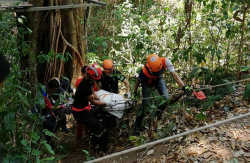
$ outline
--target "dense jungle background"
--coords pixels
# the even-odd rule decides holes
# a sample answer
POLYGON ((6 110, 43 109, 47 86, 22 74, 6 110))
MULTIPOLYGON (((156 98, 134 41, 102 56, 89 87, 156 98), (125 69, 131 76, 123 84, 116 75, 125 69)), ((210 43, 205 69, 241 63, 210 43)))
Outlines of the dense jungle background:
MULTIPOLYGON (((249 112, 250 106, 250 86, 249 82, 250 58, 250 0, 102 0, 105 5, 82 7, 71 9, 25 12, 14 12, 17 6, 24 3, 28 3, 36 7, 68 5, 73 4, 91 4, 89 0, 29 0, 25 2, 14 2, 12 7, 1 7, 0 16, 0 49, 11 64, 11 71, 1 91, 0 102, 0 147, 2 151, 3 162, 80 162, 87 161, 104 156, 103 153, 96 154, 92 149, 88 135, 79 141, 75 137, 75 122, 71 114, 67 116, 70 133, 65 133, 60 131, 55 134, 42 130, 42 123, 44 117, 31 111, 36 105, 44 106, 44 101, 39 90, 44 85, 53 77, 63 78, 69 80, 72 86, 81 75, 81 67, 96 62, 100 63, 107 58, 113 59, 116 69, 120 70, 129 80, 133 92, 135 80, 141 67, 146 63, 146 57, 150 54, 155 53, 162 57, 170 58, 177 72, 185 83, 196 89, 202 89, 208 98, 201 101, 193 97, 185 97, 168 106, 161 121, 157 121, 150 114, 163 99, 156 93, 152 95, 151 106, 148 110, 148 114, 144 122, 148 129, 139 137, 131 136, 137 110, 141 104, 141 94, 140 92, 133 110, 122 118, 116 120, 110 131, 110 146, 107 155, 192 129, 249 112), (57 147, 52 147, 44 141, 42 135, 53 135, 57 147)), ((160 145, 148 148, 137 153, 129 154, 125 157, 118 157, 106 162, 134 162, 138 161, 149 162, 250 162, 250 128, 249 117, 234 122, 228 123, 175 139, 160 145)), ((164 77, 170 94, 174 94, 180 90, 169 73, 165 73, 164 77)), ((2 6, 8 2, 0 2, 2 6)), ((121 94, 124 92, 121 84, 121 94)))

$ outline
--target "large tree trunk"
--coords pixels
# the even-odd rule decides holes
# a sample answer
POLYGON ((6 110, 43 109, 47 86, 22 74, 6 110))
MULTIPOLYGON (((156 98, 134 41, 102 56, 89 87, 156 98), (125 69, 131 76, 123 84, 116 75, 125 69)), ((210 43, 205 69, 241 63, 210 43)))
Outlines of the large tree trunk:
MULTIPOLYGON (((32 87, 33 86, 38 84, 37 66, 36 68, 37 63, 36 59, 38 54, 40 54, 41 43, 40 40, 40 29, 42 22, 43 13, 41 12, 33 12, 32 14, 28 14, 27 17, 28 22, 28 26, 32 31, 32 33, 28 35, 27 39, 33 43, 30 49, 30 54, 28 57, 28 70, 30 70, 29 77, 29 81, 32 87)), ((44 1, 42 0, 36 1, 33 0, 34 2, 31 2, 37 6, 43 6, 44 1)), ((34 88, 31 93, 34 98, 36 95, 36 91, 34 88)))
MULTIPOLYGON (((43 64, 38 64, 39 76, 39 81, 45 84, 53 77, 61 77, 62 75, 68 77, 70 80, 73 79, 72 84, 75 80, 81 73, 81 67, 84 66, 85 61, 86 45, 86 38, 82 39, 85 33, 85 29, 80 21, 84 21, 84 15, 86 8, 80 7, 82 8, 44 11, 28 12, 27 14, 28 20, 28 27, 33 30, 33 34, 28 37, 28 41, 32 41, 34 44, 34 48, 32 48, 32 52, 37 56, 39 55, 41 51, 46 55, 50 52, 56 53, 50 58, 50 62, 43 64), (60 54, 64 57, 67 52, 71 54, 72 58, 65 62, 56 58, 56 54, 60 54)), ((86 3, 79 0, 51 0, 47 1, 41 0, 30 0, 29 3, 36 7, 41 6, 55 6, 60 5, 79 4, 86 3)), ((34 72, 36 72, 35 66, 36 62, 29 65, 33 67, 34 72)), ((37 79, 36 74, 32 74, 32 77, 37 79)))

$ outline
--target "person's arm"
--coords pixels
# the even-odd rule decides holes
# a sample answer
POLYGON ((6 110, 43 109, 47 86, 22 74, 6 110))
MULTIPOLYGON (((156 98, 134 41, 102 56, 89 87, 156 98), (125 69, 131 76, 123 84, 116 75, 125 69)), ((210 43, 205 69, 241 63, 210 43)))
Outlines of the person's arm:
POLYGON ((126 79, 125 78, 123 82, 126 88, 126 92, 130 92, 130 84, 128 80, 126 79))
POLYGON ((92 104, 98 106, 106 106, 106 103, 102 101, 95 99, 95 95, 93 94, 91 94, 91 95, 87 97, 87 100, 92 104))
POLYGON ((183 81, 182 81, 175 71, 171 72, 170 72, 177 84, 182 88, 184 85, 183 81))
POLYGON ((135 84, 134 93, 135 94, 137 94, 137 91, 140 84, 140 82, 137 77, 135 84))
POLYGON ((94 92, 93 91, 94 97, 95 100, 100 100, 99 96, 94 92))
POLYGON ((66 107, 63 105, 58 105, 56 109, 55 106, 53 106, 49 100, 45 97, 44 96, 45 108, 49 110, 60 109, 66 107))

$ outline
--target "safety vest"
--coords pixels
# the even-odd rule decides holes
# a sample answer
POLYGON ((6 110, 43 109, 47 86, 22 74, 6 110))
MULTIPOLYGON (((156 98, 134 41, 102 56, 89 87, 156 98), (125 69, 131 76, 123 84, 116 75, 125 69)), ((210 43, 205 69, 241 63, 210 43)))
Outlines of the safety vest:
MULTIPOLYGON (((150 72, 147 66, 145 65, 142 69, 144 75, 147 76, 148 79, 149 77, 148 84, 152 83, 152 81, 155 81, 158 76, 159 75, 156 76, 151 73, 150 72)), ((161 59, 163 67, 161 68, 166 69, 167 65, 166 67, 166 58, 162 58, 161 56, 160 60, 161 59)))

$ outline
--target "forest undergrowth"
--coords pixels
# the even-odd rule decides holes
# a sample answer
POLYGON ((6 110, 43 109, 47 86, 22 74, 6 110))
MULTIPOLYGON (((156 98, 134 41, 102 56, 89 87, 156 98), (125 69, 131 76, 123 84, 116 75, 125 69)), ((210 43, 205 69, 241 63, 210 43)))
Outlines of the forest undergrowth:
MULTIPOLYGON (((250 103, 249 99, 244 99, 243 96, 245 87, 243 83, 235 86, 235 92, 224 96, 221 100, 212 102, 205 111, 197 105, 201 102, 193 97, 186 99, 186 102, 191 100, 193 103, 183 110, 183 98, 165 110, 162 120, 158 121, 149 117, 146 118, 146 130, 142 132, 140 137, 134 138, 130 136, 132 132, 135 118, 135 112, 129 113, 115 123, 114 120, 108 128, 110 146, 107 155, 134 147, 166 137, 178 134, 196 128, 200 127, 246 113, 250 112, 250 103), (171 115, 169 110, 172 110, 171 115)), ((123 155, 120 157, 115 157, 111 159, 100 161, 103 162, 250 162, 250 129, 250 120, 248 117, 207 129, 185 136, 177 138, 156 146, 123 155)), ((65 163, 72 159, 75 162, 81 162, 104 156, 106 155, 102 153, 96 154, 91 146, 90 139, 87 133, 83 139, 76 139, 75 134, 75 123, 72 116, 68 116, 70 122, 69 125, 72 133, 67 134, 60 132, 57 136, 61 139, 57 143, 65 147, 60 153, 68 155, 60 162, 65 163)), ((210 102, 208 98, 204 102, 205 104, 210 102)))

